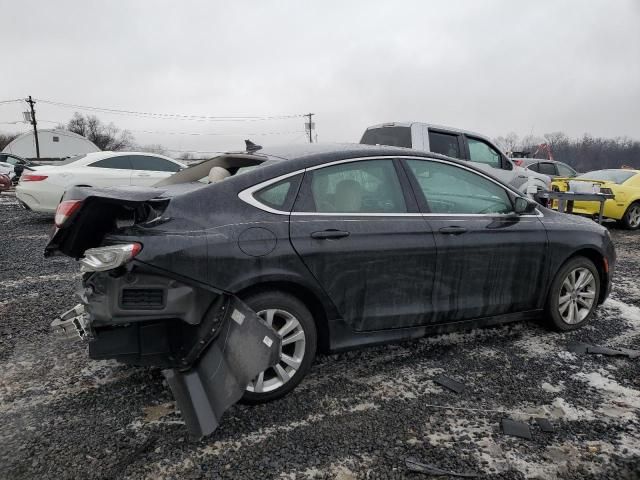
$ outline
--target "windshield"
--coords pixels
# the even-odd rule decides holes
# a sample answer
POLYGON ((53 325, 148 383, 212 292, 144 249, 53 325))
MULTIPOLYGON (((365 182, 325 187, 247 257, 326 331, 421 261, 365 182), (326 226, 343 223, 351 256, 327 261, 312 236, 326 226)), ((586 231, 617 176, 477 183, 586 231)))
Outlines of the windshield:
POLYGON ((636 174, 636 172, 628 170, 616 169, 609 170, 598 170, 585 173, 575 178, 582 178, 586 179, 608 181, 613 182, 617 184, 621 184, 636 174))
POLYGON ((411 131, 410 127, 382 127, 380 128, 374 128, 366 130, 359 144, 394 146, 412 148, 411 131))

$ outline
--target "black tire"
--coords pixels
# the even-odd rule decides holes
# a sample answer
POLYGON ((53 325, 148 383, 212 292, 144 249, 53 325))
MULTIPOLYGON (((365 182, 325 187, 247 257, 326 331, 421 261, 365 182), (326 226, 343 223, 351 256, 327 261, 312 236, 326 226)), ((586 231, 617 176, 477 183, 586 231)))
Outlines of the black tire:
POLYGON ((636 216, 636 215, 640 214, 640 202, 634 202, 626 209, 625 213, 620 222, 622 226, 626 229, 631 230, 636 230, 640 228, 640 222, 636 216))
MULTIPOLYGON (((313 317, 306 306, 296 297, 280 291, 266 291, 247 296, 242 300, 257 313, 269 310, 278 310, 273 319, 274 329, 278 327, 282 321, 286 321, 285 313, 290 315, 296 320, 304 334, 304 351, 300 365, 289 379, 280 386, 272 390, 261 392, 250 391, 254 386, 250 384, 242 399, 242 403, 255 404, 268 402, 282 397, 295 388, 308 372, 315 358, 317 347, 317 330, 313 317)), ((282 346, 282 354, 288 354, 290 358, 295 357, 295 350, 300 342, 282 346)), ((273 378, 275 382, 279 380, 275 368, 264 371, 264 379, 273 378)), ((298 329, 289 334, 285 334, 285 338, 294 333, 300 331, 298 329)), ((281 367, 291 367, 284 363, 280 363, 281 367)))
POLYGON ((564 331, 574 330, 586 324, 592 318, 597 307, 600 293, 600 277, 597 269, 593 262, 587 258, 580 256, 569 259, 559 270, 552 283, 548 296, 546 308, 546 313, 550 326, 557 330, 564 331), (593 280, 593 285, 589 284, 582 293, 573 295, 568 292, 565 282, 570 274, 575 275, 581 270, 585 270, 591 273, 593 280), (560 297, 562 293, 564 298, 569 293, 570 303, 567 309, 571 309, 574 303, 579 312, 576 316, 576 310, 569 312, 565 307, 564 312, 560 305, 560 297), (585 304, 580 302, 586 301, 586 294, 593 295, 593 301, 587 314, 584 315, 587 308, 585 304), (568 316, 571 316, 571 320, 578 318, 580 320, 568 321, 568 316))

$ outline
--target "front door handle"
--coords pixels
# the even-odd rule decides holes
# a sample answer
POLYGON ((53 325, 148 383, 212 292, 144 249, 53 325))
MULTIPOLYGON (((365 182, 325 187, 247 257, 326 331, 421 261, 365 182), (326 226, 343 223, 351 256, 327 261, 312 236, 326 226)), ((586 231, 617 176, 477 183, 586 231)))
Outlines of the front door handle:
POLYGON ((329 230, 325 230, 323 231, 313 232, 311 235, 312 238, 317 239, 337 239, 346 237, 350 235, 350 232, 331 229, 329 230))
POLYGON ((444 227, 439 229, 439 232, 444 234, 448 234, 457 235, 465 233, 467 230, 466 228, 458 226, 450 226, 448 227, 444 227))

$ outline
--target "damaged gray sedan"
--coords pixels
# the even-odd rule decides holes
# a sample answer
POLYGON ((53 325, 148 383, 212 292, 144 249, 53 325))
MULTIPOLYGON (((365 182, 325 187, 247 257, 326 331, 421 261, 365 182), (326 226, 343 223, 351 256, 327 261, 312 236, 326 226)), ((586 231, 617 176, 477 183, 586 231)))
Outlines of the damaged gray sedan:
POLYGON ((555 329, 572 330, 588 322, 609 293, 616 255, 606 229, 589 220, 562 214, 538 206, 485 172, 444 156, 394 147, 311 145, 280 150, 225 154, 182 171, 152 187, 93 188, 77 187, 67 192, 56 213, 56 226, 44 254, 62 254, 77 258, 84 274, 79 294, 82 303, 54 322, 56 330, 88 339, 91 358, 162 367, 189 429, 196 437, 212 433, 226 408, 241 399, 253 403, 279 398, 294 388, 309 370, 317 351, 333 352, 476 326, 545 317, 555 329))

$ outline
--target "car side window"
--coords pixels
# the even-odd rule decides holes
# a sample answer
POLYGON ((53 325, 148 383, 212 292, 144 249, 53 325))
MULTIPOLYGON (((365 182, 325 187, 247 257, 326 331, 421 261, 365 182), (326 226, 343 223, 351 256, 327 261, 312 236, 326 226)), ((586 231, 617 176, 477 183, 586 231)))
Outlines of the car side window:
POLYGON ((407 165, 417 181, 428 205, 430 213, 455 214, 502 214, 511 213, 513 209, 511 200, 504 188, 490 180, 472 171, 456 166, 440 162, 421 160, 407 160, 407 165))
POLYGON ((429 150, 434 153, 438 153, 455 158, 461 158, 458 135, 441 133, 429 130, 429 150))
POLYGON ((138 155, 131 155, 132 167, 135 170, 170 172, 177 172, 181 169, 179 165, 162 158, 152 156, 138 155))
POLYGON ((539 163, 532 163, 527 167, 528 169, 539 173, 539 163))
POLYGON ((557 174, 556 168, 554 163, 549 162, 541 162, 539 165, 539 173, 552 176, 556 176, 557 174))
POLYGON ((406 213, 407 209, 401 185, 392 159, 383 159, 381 160, 366 160, 344 163, 309 171, 310 181, 306 180, 305 184, 310 187, 311 195, 302 195, 310 200, 298 211, 312 211, 322 213, 406 213))
POLYGON ((561 163, 557 163, 558 174, 562 177, 572 177, 576 176, 576 174, 575 170, 574 170, 568 166, 561 163))
POLYGON ((131 164, 129 156, 117 156, 97 161, 90 164, 87 166, 103 168, 122 169, 131 169, 131 164))
POLYGON ((268 186, 254 193, 254 198, 265 205, 274 209, 282 211, 290 211, 297 192, 299 183, 302 177, 302 173, 268 186))
POLYGON ((501 154, 483 140, 467 137, 470 157, 470 161, 486 164, 494 168, 501 168, 501 154))

